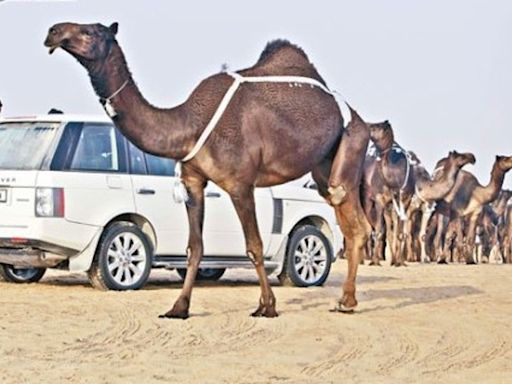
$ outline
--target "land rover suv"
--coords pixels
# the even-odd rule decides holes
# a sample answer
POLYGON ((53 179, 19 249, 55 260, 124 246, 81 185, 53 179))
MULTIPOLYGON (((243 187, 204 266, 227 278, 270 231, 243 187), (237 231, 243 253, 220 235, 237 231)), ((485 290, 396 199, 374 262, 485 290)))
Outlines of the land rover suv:
MULTIPOLYGON (((107 118, 65 115, 0 119, 0 278, 12 282, 37 282, 48 267, 87 272, 94 287, 105 289, 123 290, 140 288, 146 283, 151 268, 160 267, 176 269, 183 278, 186 270, 186 249, 188 228, 185 205, 173 201, 174 173, 174 160, 151 156, 131 144, 107 118)), ((336 251, 341 245, 341 235, 331 208, 319 197, 316 191, 298 182, 270 188, 257 188, 255 195, 258 221, 263 242, 266 268, 298 286, 320 285, 326 280, 336 251)), ((228 195, 211 181, 205 190, 204 255, 198 279, 219 279, 227 267, 253 267, 245 254, 245 244, 240 223, 228 195)))

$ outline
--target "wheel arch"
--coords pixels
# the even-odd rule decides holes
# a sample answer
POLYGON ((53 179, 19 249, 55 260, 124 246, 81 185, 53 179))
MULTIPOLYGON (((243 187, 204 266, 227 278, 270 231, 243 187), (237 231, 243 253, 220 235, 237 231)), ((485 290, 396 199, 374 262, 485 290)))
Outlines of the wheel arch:
POLYGON ((326 237, 329 241, 331 249, 331 253, 334 254, 334 235, 333 231, 330 226, 328 221, 324 218, 318 215, 308 215, 298 220, 288 232, 288 238, 291 238, 291 235, 299 228, 305 225, 310 225, 315 227, 319 229, 326 237))
POLYGON ((153 226, 149 220, 143 216, 139 214, 133 213, 125 213, 114 217, 110 220, 104 225, 104 230, 110 225, 116 222, 128 222, 132 223, 141 229, 141 230, 147 237, 149 241, 152 248, 153 252, 157 249, 157 239, 156 232, 153 226))

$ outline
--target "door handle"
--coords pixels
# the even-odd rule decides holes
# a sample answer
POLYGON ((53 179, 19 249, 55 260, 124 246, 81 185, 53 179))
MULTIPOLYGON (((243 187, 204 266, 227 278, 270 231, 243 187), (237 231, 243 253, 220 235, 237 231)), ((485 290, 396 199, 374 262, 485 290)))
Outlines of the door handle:
POLYGON ((156 193, 155 190, 151 189, 141 188, 136 190, 137 193, 143 195, 154 195, 156 193))
POLYGON ((220 198, 221 196, 221 194, 217 192, 207 192, 206 195, 207 198, 220 198))

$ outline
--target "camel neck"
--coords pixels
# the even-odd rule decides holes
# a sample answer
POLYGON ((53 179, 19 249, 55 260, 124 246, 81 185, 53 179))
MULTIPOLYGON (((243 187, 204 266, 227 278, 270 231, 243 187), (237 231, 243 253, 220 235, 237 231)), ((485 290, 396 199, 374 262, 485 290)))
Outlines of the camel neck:
POLYGON ((384 154, 388 152, 392 148, 394 143, 394 139, 393 135, 388 135, 386 136, 374 141, 375 146, 380 154, 384 154))
POLYGON ((496 199, 502 187, 504 180, 505 174, 506 172, 499 167, 498 163, 494 163, 491 173, 490 181, 487 186, 481 188, 481 192, 484 203, 488 203, 496 199))
POLYGON ((185 156, 193 143, 195 133, 195 129, 185 129, 186 115, 182 106, 169 109, 163 109, 155 107, 146 100, 135 83, 129 70, 123 53, 118 44, 114 42, 105 62, 85 66, 88 70, 94 90, 118 129, 133 143, 138 147, 147 152, 156 155, 179 159, 185 156))
POLYGON ((444 198, 454 186, 458 172, 460 168, 451 163, 446 163, 440 171, 440 175, 432 180, 428 179, 421 179, 417 181, 421 195, 424 199, 432 202, 444 198))

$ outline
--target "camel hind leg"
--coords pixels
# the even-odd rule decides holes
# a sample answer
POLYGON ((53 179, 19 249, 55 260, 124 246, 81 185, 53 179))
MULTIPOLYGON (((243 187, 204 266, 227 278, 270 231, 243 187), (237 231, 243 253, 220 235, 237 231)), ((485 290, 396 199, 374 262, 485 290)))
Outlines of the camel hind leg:
POLYGON ((317 182, 320 192, 334 208, 340 227, 345 239, 346 247, 346 257, 348 261, 348 273, 343 286, 343 292, 335 310, 343 312, 352 312, 357 305, 355 294, 356 288, 356 278, 359 261, 365 257, 366 245, 371 229, 361 204, 360 188, 364 158, 369 139, 369 131, 365 122, 351 109, 352 119, 345 131, 331 167, 328 167, 329 160, 313 171, 313 176, 317 182))

